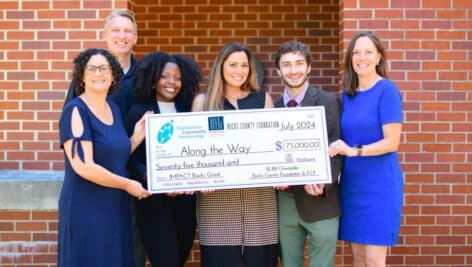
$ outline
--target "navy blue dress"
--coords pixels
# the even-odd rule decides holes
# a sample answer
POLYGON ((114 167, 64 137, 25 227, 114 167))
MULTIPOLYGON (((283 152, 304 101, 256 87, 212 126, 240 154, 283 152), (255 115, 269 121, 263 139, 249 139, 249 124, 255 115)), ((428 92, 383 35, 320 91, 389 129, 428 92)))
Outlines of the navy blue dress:
MULTIPOLYGON (((59 201, 58 267, 106 267, 110 266, 119 267, 134 267, 131 225, 131 217, 129 207, 129 196, 127 192, 102 186, 84 179, 74 172, 68 159, 65 155, 65 176, 59 201)), ((126 176, 126 165, 130 152, 130 142, 123 126, 119 108, 113 103, 108 101, 113 114, 113 125, 108 125, 103 123, 92 113, 80 97, 76 97, 65 106, 59 122, 60 138, 61 146, 68 140, 73 139, 72 156, 78 156, 83 160, 81 141, 92 141, 94 150, 93 155, 95 163, 118 175, 126 176), (84 128, 82 137, 74 138, 71 128, 71 119, 72 111, 77 106, 84 128)))
MULTIPOLYGON (((362 244, 388 246, 395 245, 398 239, 401 217, 403 193, 403 176, 397 152, 392 152, 376 156, 345 157, 340 183, 342 215, 340 219, 339 239, 362 244)), ((389 123, 402 123, 402 102, 400 93, 395 84, 386 78, 377 82, 371 89, 357 93, 354 97, 348 97, 344 91, 342 98, 343 108, 341 118, 342 139, 350 146, 358 144, 365 145, 373 143, 383 139, 382 126, 389 123)))

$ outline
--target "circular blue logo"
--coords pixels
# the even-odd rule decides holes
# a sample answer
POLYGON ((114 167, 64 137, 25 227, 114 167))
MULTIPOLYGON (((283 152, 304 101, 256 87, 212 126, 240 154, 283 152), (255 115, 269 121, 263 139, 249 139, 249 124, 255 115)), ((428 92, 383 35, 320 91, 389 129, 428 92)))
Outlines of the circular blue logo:
POLYGON ((157 139, 158 143, 163 144, 169 141, 171 137, 173 134, 174 128, 172 122, 168 123, 165 123, 160 129, 157 135, 157 139))

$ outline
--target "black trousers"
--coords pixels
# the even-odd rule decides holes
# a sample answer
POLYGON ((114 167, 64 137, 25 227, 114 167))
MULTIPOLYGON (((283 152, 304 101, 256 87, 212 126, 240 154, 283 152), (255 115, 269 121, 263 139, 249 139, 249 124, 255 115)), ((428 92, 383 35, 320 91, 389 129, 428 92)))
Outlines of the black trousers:
POLYGON ((208 246, 202 245, 200 246, 201 254, 201 267, 273 267, 277 266, 279 250, 278 243, 273 245, 257 246, 208 246))
POLYGON ((157 194, 145 199, 139 201, 137 207, 137 221, 143 241, 146 253, 153 267, 180 267, 184 266, 192 247, 195 235, 196 224, 195 203, 195 196, 191 195, 182 195, 174 197, 169 197, 161 194, 157 194))

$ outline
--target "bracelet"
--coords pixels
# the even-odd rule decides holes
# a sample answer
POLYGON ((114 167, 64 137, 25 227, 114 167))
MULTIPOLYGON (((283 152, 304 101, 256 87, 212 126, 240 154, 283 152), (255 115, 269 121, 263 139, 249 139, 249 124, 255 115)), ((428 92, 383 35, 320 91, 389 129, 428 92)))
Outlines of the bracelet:
POLYGON ((356 144, 355 147, 357 151, 357 156, 362 156, 362 150, 363 146, 359 144, 356 144))

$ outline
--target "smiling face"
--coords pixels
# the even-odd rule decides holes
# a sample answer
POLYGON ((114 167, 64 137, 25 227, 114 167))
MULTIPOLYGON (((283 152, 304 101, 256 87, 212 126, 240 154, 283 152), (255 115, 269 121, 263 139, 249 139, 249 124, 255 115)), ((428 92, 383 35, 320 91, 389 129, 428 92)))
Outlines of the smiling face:
POLYGON ((250 65, 247 54, 243 51, 238 51, 230 54, 223 64, 223 75, 225 82, 226 88, 240 89, 243 84, 247 81, 250 70, 250 65))
POLYGON ((137 42, 137 34, 132 21, 129 18, 121 16, 117 16, 112 19, 107 24, 103 35, 107 45, 109 51, 116 56, 125 55, 130 55, 134 46, 137 42))
POLYGON ((91 90, 105 92, 107 94, 113 80, 112 70, 110 64, 104 56, 98 54, 91 56, 84 69, 83 78, 85 85, 85 91, 91 90))
POLYGON ((175 98, 180 91, 182 87, 182 83, 181 74, 179 66, 175 63, 171 62, 167 62, 163 70, 159 80, 157 81, 156 88, 156 97, 158 101, 167 102, 173 102, 175 98))
POLYGON ((299 89, 303 89, 307 81, 311 68, 307 63, 305 57, 300 53, 292 52, 281 55, 279 63, 279 69, 277 69, 278 74, 280 75, 284 84, 290 89, 298 90, 299 89))
POLYGON ((352 58, 352 65, 354 70, 359 77, 368 77, 372 75, 376 75, 376 66, 379 62, 381 58, 381 54, 378 51, 375 45, 370 38, 366 37, 361 37, 356 40, 353 51, 352 58))

